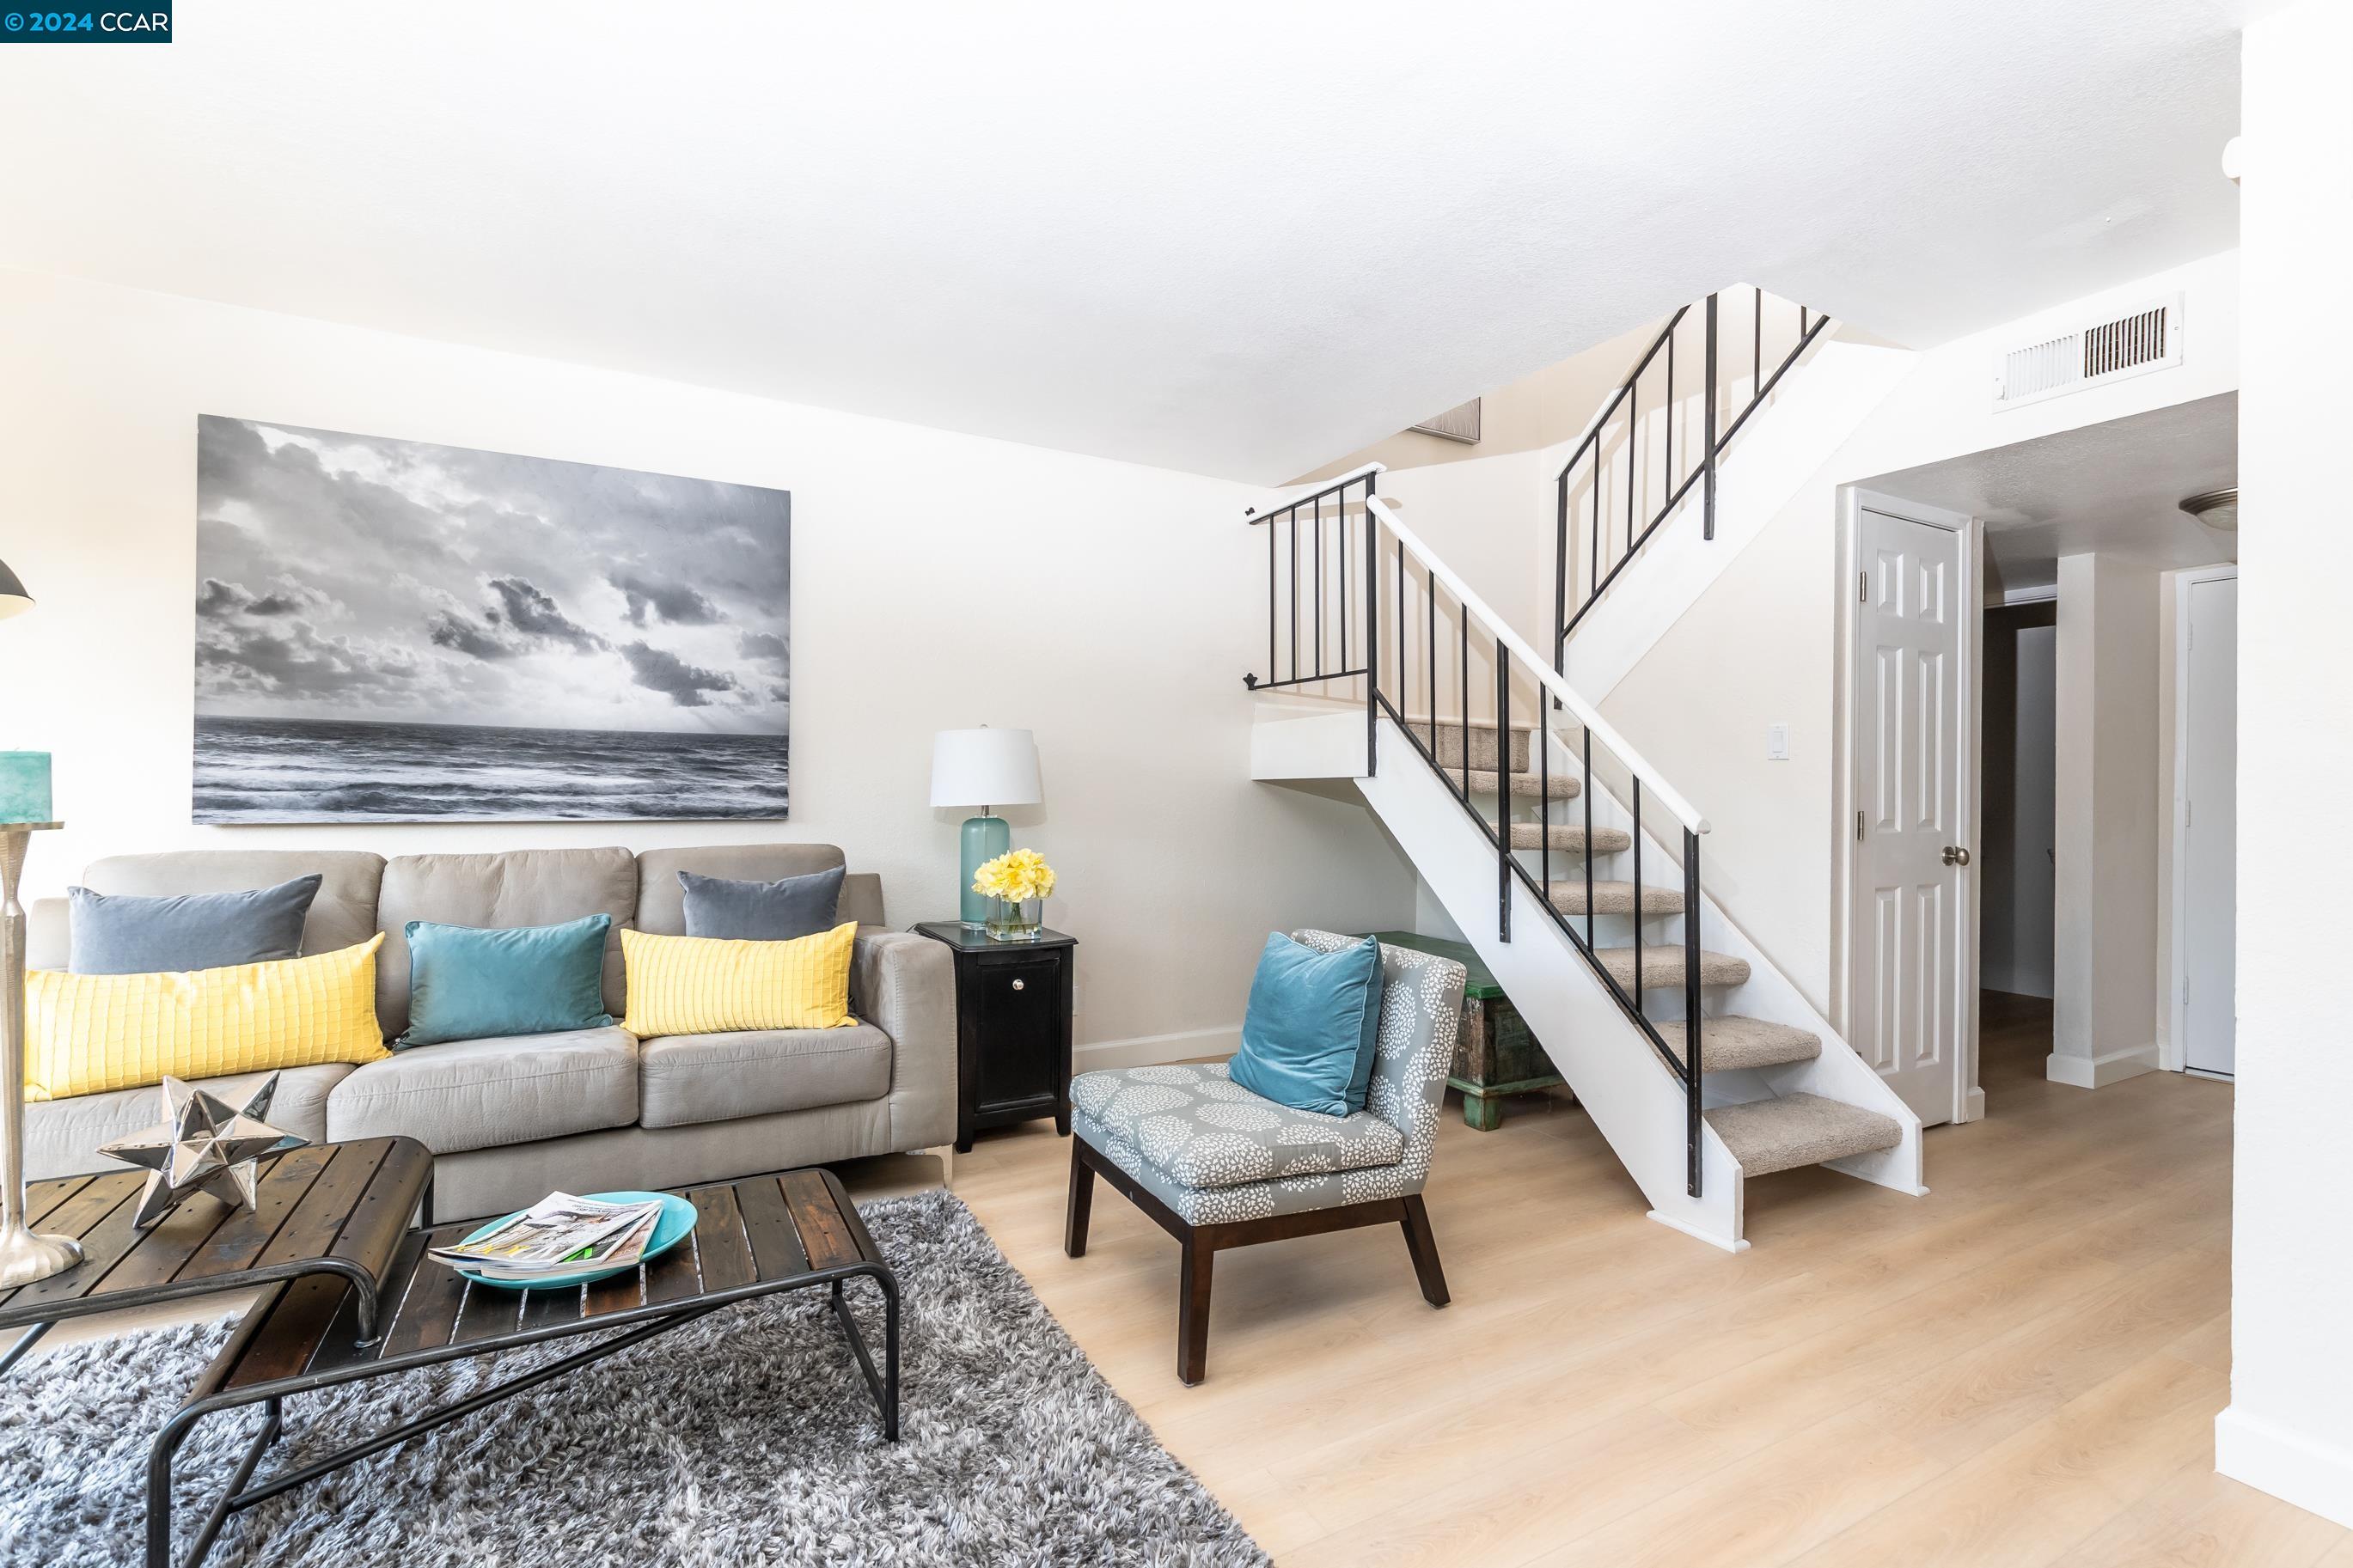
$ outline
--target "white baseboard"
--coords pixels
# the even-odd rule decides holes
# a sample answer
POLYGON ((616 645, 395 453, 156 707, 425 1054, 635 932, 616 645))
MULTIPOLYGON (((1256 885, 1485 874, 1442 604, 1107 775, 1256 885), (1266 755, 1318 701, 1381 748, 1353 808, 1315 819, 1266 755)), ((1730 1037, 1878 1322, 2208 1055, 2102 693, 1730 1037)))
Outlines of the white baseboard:
POLYGON ((2296 1435, 2232 1405, 2215 1417, 2217 1471, 2339 1524, 2353 1528, 2353 1451, 2296 1435))
POLYGON ((2159 1047, 2154 1042, 2092 1058, 2060 1052, 2051 1053, 2046 1061, 2046 1076, 2050 1081, 2084 1089, 2094 1089, 2159 1069, 2159 1047))
POLYGON ((1073 1073, 1230 1057, 1240 1045, 1240 1023, 1211 1028, 1079 1044, 1073 1047, 1073 1073))

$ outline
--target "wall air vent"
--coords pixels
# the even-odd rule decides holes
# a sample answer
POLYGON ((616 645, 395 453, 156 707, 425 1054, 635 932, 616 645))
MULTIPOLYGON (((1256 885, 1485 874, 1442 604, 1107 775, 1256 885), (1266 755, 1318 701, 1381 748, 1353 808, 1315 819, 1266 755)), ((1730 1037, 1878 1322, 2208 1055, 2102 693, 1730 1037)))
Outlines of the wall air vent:
POLYGON ((2115 315, 2108 315, 2000 353, 1995 363, 1993 409, 2000 411, 2084 389, 2091 386, 2180 364, 2182 358, 2183 303, 2179 294, 2115 315))
POLYGON ((1468 402, 1409 428, 1412 430, 1467 444, 1477 444, 1481 438, 1481 400, 1475 397, 1468 402))

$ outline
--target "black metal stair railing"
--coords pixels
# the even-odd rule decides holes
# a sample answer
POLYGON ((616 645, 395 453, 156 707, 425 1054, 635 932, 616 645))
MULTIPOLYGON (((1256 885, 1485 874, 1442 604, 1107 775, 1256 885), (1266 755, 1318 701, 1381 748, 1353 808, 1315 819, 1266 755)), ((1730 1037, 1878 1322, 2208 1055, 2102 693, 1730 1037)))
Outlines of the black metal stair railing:
POLYGON ((1541 658, 1411 535, 1376 490, 1379 465, 1368 465, 1314 493, 1249 518, 1269 531, 1267 673, 1243 677, 1254 691, 1342 681, 1366 710, 1366 776, 1375 776, 1383 713, 1480 829, 1495 858, 1497 940, 1512 942, 1513 888, 1518 884, 1563 934, 1683 1088, 1687 1193, 1701 1194, 1702 1024, 1700 837, 1708 826, 1541 658), (1646 795, 1682 825, 1682 972, 1656 977, 1683 991, 1683 1052, 1670 1049, 1644 995, 1658 987, 1643 971, 1643 813, 1646 795), (1601 954, 1594 865, 1597 743, 1631 816, 1631 983, 1620 981, 1601 954), (1554 895, 1554 744, 1556 730, 1564 750, 1576 756, 1582 816, 1582 922, 1554 895), (1535 870, 1514 853, 1513 714, 1526 712, 1536 790, 1535 870), (1474 736, 1493 732, 1493 816, 1478 804, 1487 791, 1472 773, 1474 736), (1353 639, 1327 605, 1355 605, 1353 639), (1492 681, 1472 679, 1474 655, 1490 662, 1492 681), (1301 542, 1301 518, 1312 531, 1301 542))
POLYGON ((1797 303, 1794 337, 1783 353, 1779 328, 1773 334, 1775 356, 1768 370, 1767 319, 1779 305, 1759 289, 1750 289, 1748 356, 1725 342, 1720 292, 1676 311, 1595 417, 1556 479, 1554 668, 1564 668, 1566 640, 1696 486, 1701 488, 1704 538, 1715 537, 1718 462, 1736 437, 1828 324, 1830 319, 1797 303), (1686 371, 1677 397, 1679 332, 1696 307, 1704 323, 1698 383, 1686 371), (1746 396, 1726 420, 1725 395, 1739 396, 1745 387, 1746 396), (1677 427, 1684 427, 1684 467, 1676 465, 1677 427), (1689 430, 1695 395, 1700 429, 1694 442, 1689 430), (1644 442, 1646 406, 1653 439, 1644 442), (1647 401, 1642 387, 1647 376, 1654 389, 1647 401))

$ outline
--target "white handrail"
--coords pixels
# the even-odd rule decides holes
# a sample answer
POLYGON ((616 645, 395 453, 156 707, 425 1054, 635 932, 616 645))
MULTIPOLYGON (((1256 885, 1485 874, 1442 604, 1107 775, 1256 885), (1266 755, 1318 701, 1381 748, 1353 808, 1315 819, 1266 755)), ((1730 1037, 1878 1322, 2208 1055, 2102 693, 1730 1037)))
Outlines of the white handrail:
MULTIPOLYGON (((1334 478, 1282 488, 1302 490, 1308 496, 1349 485, 1364 478, 1387 471, 1386 465, 1374 460, 1334 478)), ((1252 509, 1255 515, 1263 516, 1287 510, 1292 503, 1287 501, 1269 501, 1252 509)))
POLYGON ((1403 548, 1409 549, 1421 564, 1455 595, 1466 614, 1475 615, 1504 646, 1528 666, 1543 689, 1553 696, 1641 783, 1642 787, 1691 831, 1701 835, 1710 832, 1710 824, 1689 801, 1662 781, 1659 773, 1561 677, 1401 521, 1391 498, 1377 496, 1370 500, 1403 548))

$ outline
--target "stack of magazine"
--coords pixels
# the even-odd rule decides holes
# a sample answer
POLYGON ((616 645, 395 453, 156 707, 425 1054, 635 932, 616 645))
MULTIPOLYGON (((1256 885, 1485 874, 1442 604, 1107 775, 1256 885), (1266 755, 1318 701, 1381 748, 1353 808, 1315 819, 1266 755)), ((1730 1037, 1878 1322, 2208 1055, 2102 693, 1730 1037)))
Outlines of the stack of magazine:
POLYGON ((431 1257, 452 1267, 483 1278, 512 1283, 592 1269, 619 1269, 638 1263, 660 1218, 662 1205, 657 1202, 613 1203, 556 1192, 478 1238, 430 1249, 431 1257))

